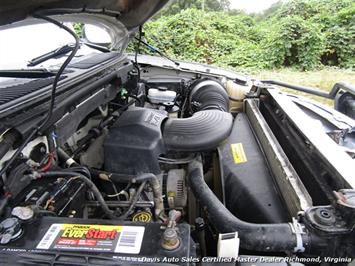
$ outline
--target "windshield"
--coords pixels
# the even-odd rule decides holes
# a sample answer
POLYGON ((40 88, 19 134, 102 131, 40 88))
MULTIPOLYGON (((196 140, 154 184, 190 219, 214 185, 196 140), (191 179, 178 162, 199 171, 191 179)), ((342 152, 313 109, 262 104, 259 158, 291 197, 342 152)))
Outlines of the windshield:
MULTIPOLYGON (((66 44, 74 42, 73 38, 66 32, 54 25, 50 24, 39 24, 35 25, 31 25, 8 29, 0 31, 0 54, 0 69, 20 69, 27 68, 28 62, 32 59, 66 44)), ((51 61, 43 62, 43 66, 49 66, 52 64, 59 64, 59 62, 51 61)))
MULTIPOLYGON (((31 68, 29 64, 30 61, 52 51, 59 49, 64 46, 74 44, 74 39, 67 32, 52 24, 46 23, 41 23, 11 28, 0 31, 0 70, 28 69, 31 68)), ((67 26, 77 33, 81 40, 80 48, 75 57, 74 60, 84 55, 102 53, 103 48, 101 50, 89 45, 90 41, 82 37, 83 24, 77 23, 64 23, 67 26)), ((33 66, 33 68, 46 68, 58 66, 65 60, 67 53, 64 53, 60 56, 56 56, 33 66)), ((111 40, 110 36, 104 29, 100 28, 109 38, 109 43, 105 43, 109 49, 110 48, 111 40)), ((121 52, 125 45, 124 44, 115 47, 115 51, 121 52)), ((122 34, 122 43, 125 43, 126 36, 122 34)), ((97 35, 100 39, 103 35, 102 34, 97 35)), ((104 41, 107 42, 107 37, 104 41)))

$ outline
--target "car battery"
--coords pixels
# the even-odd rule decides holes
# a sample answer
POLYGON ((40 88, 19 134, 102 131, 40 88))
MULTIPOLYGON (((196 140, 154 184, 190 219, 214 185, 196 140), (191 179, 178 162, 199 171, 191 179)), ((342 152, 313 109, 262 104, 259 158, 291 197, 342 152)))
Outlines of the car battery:
POLYGON ((195 245, 190 235, 190 226, 184 223, 176 225, 180 243, 174 250, 168 250, 162 247, 162 238, 165 228, 161 223, 140 223, 124 222, 112 220, 84 219, 68 218, 42 217, 31 223, 21 225, 22 233, 18 238, 5 245, 0 245, 0 261, 9 265, 15 264, 21 261, 22 262, 34 263, 38 265, 49 263, 53 265, 61 262, 57 260, 64 260, 75 265, 116 265, 126 264, 143 265, 154 265, 158 263, 163 262, 181 265, 189 265, 188 259, 183 261, 176 258, 184 258, 195 257, 195 245))

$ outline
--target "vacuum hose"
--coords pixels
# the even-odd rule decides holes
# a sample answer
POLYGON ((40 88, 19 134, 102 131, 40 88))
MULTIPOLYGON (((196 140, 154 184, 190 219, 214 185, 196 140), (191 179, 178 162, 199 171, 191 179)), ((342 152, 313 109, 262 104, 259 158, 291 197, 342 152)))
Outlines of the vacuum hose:
POLYGON ((168 150, 183 151, 200 151, 213 149, 217 147, 219 143, 229 136, 232 127, 233 119, 232 115, 228 113, 229 109, 229 99, 226 91, 221 84, 213 80, 205 79, 194 84, 189 97, 190 108, 193 113, 192 117, 186 118, 168 118, 163 125, 163 138, 165 146, 168 150))
POLYGON ((273 224, 255 224, 242 221, 233 215, 220 201, 204 181, 202 166, 201 162, 197 161, 193 161, 189 166, 189 178, 190 186, 197 200, 199 201, 201 208, 207 211, 209 219, 218 231, 222 233, 233 232, 238 232, 240 239, 240 244, 242 248, 255 251, 278 252, 283 252, 287 251, 296 252, 304 251, 309 248, 310 240, 308 232, 300 232, 292 225, 287 223, 273 224))

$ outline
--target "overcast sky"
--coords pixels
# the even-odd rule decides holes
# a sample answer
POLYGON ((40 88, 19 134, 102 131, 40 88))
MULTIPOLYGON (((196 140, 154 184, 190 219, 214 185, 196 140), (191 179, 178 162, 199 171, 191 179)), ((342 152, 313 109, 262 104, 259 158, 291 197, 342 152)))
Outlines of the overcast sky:
POLYGON ((230 0, 231 6, 232 8, 237 9, 241 9, 249 13, 255 12, 259 12, 264 10, 271 6, 272 4, 277 2, 279 0, 230 0))

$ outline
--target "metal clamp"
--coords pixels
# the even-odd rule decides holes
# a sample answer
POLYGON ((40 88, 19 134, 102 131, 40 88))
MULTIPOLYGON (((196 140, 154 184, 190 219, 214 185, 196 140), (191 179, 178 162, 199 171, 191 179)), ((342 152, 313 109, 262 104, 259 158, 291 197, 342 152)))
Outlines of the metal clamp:
POLYGON ((294 252, 304 252, 305 250, 303 243, 302 235, 305 234, 305 229, 304 225, 300 224, 297 220, 296 218, 292 218, 292 223, 290 223, 290 226, 293 233, 295 234, 296 238, 296 247, 294 248, 294 252))

